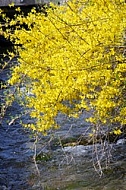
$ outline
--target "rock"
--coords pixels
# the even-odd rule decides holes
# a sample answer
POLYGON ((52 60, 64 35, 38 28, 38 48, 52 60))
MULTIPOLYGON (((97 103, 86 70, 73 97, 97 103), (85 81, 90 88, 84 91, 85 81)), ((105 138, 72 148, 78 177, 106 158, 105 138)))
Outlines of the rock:
POLYGON ((91 146, 77 145, 75 146, 68 146, 63 148, 63 151, 69 153, 73 154, 71 155, 79 156, 83 155, 88 152, 89 149, 91 149, 91 146))
POLYGON ((126 139, 119 139, 116 143, 116 145, 122 145, 126 144, 126 139))

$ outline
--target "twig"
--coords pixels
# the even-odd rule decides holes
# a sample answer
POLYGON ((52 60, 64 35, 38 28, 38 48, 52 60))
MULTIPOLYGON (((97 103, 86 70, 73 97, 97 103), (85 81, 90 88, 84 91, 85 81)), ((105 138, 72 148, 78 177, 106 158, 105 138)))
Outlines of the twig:
POLYGON ((36 144, 38 140, 38 136, 36 134, 36 138, 34 144, 34 154, 33 159, 35 166, 38 176, 40 176, 40 172, 36 161, 37 151, 37 149, 36 144))

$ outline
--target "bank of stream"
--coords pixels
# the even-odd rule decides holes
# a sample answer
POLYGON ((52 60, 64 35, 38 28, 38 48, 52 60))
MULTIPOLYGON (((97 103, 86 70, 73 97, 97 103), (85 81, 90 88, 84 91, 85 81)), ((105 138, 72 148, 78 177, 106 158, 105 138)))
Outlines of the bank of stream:
MULTIPOLYGON (((73 144, 79 141, 79 137, 87 137, 91 127, 89 123, 86 123, 84 119, 89 116, 86 112, 81 115, 79 119, 68 118, 65 115, 59 114, 58 121, 61 126, 59 130, 51 132, 46 136, 39 134, 37 136, 31 131, 22 127, 20 123, 20 119, 16 119, 11 124, 7 121, 22 111, 22 107, 18 105, 15 101, 12 106, 8 108, 5 115, 0 124, 0 190, 71 190, 126 190, 126 156, 125 139, 109 144, 105 141, 104 148, 99 144, 94 145, 78 144, 73 144), (94 166, 97 167, 96 152, 104 164, 103 169, 104 174, 100 177, 98 173, 95 170, 94 166), (106 170, 107 163, 105 164, 106 160, 106 156, 109 152, 110 165, 106 170)), ((9 68, 6 67, 0 74, 0 80, 5 83, 8 77, 9 68)), ((31 119, 30 119, 28 115, 22 117, 25 123, 29 123, 31 119)), ((0 93, 1 100, 2 102, 3 92, 8 89, 1 89, 0 93)))

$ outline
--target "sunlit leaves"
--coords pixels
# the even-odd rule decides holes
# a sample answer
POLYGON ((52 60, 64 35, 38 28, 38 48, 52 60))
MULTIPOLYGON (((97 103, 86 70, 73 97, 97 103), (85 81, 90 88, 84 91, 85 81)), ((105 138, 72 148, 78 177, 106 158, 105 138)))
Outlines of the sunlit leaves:
POLYGON ((72 114, 77 115, 76 113, 81 109, 91 110, 94 117, 89 118, 91 122, 100 124, 121 122, 121 124, 125 124, 126 117, 125 114, 125 106, 124 102, 126 90, 125 82, 126 62, 122 47, 124 47, 124 36, 126 25, 126 5, 123 1, 115 0, 104 0, 78 1, 72 0, 61 6, 51 5, 52 8, 47 9, 47 17, 43 12, 37 13, 34 8, 26 17, 20 15, 10 22, 11 26, 18 24, 16 28, 10 36, 11 40, 15 41, 16 44, 23 44, 17 48, 19 56, 19 65, 13 69, 12 77, 8 82, 13 85, 29 78, 31 85, 29 89, 34 96, 26 97, 28 107, 32 108, 31 117, 36 118, 36 125, 31 125, 32 130, 45 131, 52 127, 57 127, 55 118, 59 112, 60 112, 70 115, 72 114), (23 27, 25 23, 27 27, 23 27), (22 81, 22 76, 24 77, 22 81))
POLYGON ((116 135, 120 135, 122 133, 120 129, 114 129, 113 133, 116 135))
POLYGON ((10 3, 9 5, 10 9, 12 7, 14 7, 14 2, 10 3))

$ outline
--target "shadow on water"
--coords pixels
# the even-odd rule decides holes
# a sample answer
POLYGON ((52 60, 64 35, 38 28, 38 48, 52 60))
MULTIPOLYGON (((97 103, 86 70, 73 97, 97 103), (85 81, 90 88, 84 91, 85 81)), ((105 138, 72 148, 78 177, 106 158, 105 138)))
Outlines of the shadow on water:
MULTIPOLYGON (((78 146, 78 150, 61 147, 52 142, 53 146, 49 143, 50 136, 44 137, 40 134, 38 143, 36 144, 37 152, 35 152, 34 145, 35 139, 31 132, 27 129, 24 129, 19 123, 19 119, 15 120, 10 126, 8 123, 8 119, 20 113, 22 109, 15 101, 12 106, 8 108, 6 113, 0 125, 0 190, 102 190, 125 190, 126 184, 126 150, 125 145, 113 145, 112 157, 109 169, 104 169, 104 175, 100 178, 98 174, 94 170, 92 163, 92 146, 78 146), (37 169, 33 161, 33 157, 35 153, 38 155, 36 161, 40 175, 37 174, 37 169)), ((83 117, 79 120, 69 120, 61 115, 59 118, 62 128, 56 133, 59 135, 63 135, 72 125, 74 133, 82 133, 83 128, 87 127, 83 117), (77 126, 83 126, 80 128, 77 126)), ((8 80, 9 67, 7 67, 1 72, 0 79, 4 81, 8 80)), ((24 116, 24 120, 28 123, 29 117, 28 116, 24 116)), ((0 89, 0 95, 2 97, 4 89, 0 89)), ((1 53, 7 50, 6 47, 5 49, 1 49, 1 53)), ((2 61, 2 54, 1 59, 2 61)))
MULTIPOLYGON (((30 174, 30 164, 33 163, 32 156, 33 158, 33 150, 31 150, 30 145, 32 146, 34 139, 29 138, 30 132, 26 130, 19 124, 19 120, 17 120, 11 125, 8 124, 8 120, 12 117, 13 117, 20 113, 20 112, 22 108, 16 103, 14 103, 10 108, 9 106, 4 117, 0 123, 0 190, 15 190, 20 189, 18 190, 27 189, 31 189, 27 179, 30 174)), ((0 61, 1 65, 0 72, 0 81, 3 85, 9 77, 10 73, 11 63, 7 64, 2 70, 2 67, 5 63, 9 61, 9 59, 7 55, 8 50, 13 52, 13 47, 9 46, 8 48, 6 47, 0 47, 0 61), (7 56, 3 56, 3 52, 5 55, 7 56)), ((4 92, 8 89, 2 89, 1 87, 0 92, 0 106, 3 102, 4 100, 4 92)))

